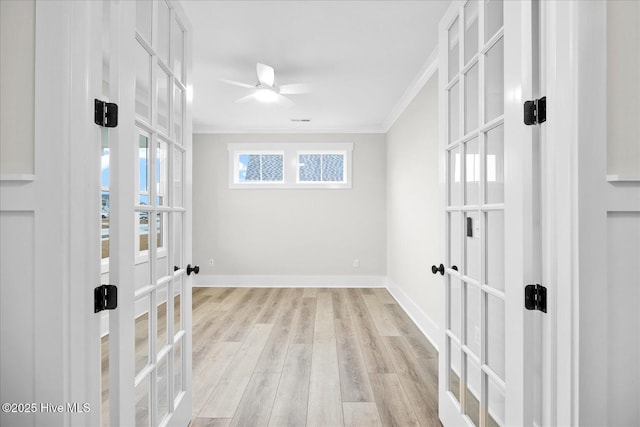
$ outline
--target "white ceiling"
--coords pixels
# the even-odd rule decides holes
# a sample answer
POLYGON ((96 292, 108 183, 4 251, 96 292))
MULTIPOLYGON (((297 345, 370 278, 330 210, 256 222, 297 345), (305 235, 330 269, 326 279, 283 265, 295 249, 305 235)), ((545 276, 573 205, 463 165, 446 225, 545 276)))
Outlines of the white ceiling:
POLYGON ((181 2, 193 28, 193 124, 195 133, 250 132, 384 132, 406 102, 407 96, 430 60, 429 55, 436 49, 438 21, 451 1, 220 1, 186 0, 181 2), (311 94, 289 96, 296 104, 289 109, 275 104, 245 103, 239 104, 234 101, 249 94, 252 90, 223 84, 219 79, 227 79, 256 84, 256 61, 273 66, 276 73, 276 84, 305 83, 311 86, 311 94), (309 124, 293 123, 290 119, 313 119, 309 124))

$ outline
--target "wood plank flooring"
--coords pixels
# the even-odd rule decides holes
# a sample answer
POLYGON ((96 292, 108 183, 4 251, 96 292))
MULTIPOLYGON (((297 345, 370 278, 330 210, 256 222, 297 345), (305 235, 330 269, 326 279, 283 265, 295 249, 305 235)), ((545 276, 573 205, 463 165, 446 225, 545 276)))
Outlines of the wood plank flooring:
POLYGON ((437 414, 438 402, 437 353, 387 291, 382 289, 193 288, 193 427, 214 426, 441 426, 437 414))

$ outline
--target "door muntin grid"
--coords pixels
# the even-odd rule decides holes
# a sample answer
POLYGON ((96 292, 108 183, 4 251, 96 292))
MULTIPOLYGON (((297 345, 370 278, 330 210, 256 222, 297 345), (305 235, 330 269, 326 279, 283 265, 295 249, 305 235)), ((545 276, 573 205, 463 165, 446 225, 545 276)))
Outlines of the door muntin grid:
POLYGON ((135 294, 136 324, 142 317, 147 322, 136 330, 136 350, 143 352, 143 357, 136 357, 136 425, 159 425, 174 412, 184 395, 186 359, 183 355, 186 334, 183 321, 185 276, 183 235, 185 231, 184 186, 185 181, 184 108, 186 101, 184 46, 184 27, 171 5, 163 0, 136 2, 136 5, 136 114, 135 123, 138 130, 136 138, 146 137, 145 158, 140 155, 139 140, 133 145, 138 151, 136 182, 131 183, 137 187, 135 204, 137 236, 135 240, 136 250, 136 290, 135 294), (145 192, 140 190, 143 175, 145 192))
POLYGON ((447 70, 448 83, 445 88, 445 95, 448 126, 446 130, 447 206, 446 222, 447 232, 446 306, 447 314, 445 356, 447 361, 446 380, 448 394, 464 418, 473 425, 503 425, 505 384, 504 365, 504 269, 503 136, 504 108, 497 105, 499 98, 503 103, 504 93, 496 88, 504 85, 503 72, 495 73, 497 67, 503 68, 503 45, 502 6, 494 0, 490 2, 468 2, 461 6, 457 15, 451 20, 448 33, 447 64, 456 68, 447 70))

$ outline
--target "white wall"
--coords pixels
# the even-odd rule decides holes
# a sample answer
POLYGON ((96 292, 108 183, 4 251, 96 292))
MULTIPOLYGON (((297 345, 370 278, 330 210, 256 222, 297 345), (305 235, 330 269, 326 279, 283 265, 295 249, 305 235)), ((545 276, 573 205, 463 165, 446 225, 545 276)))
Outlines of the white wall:
POLYGON ((607 210, 606 214, 607 256, 606 343, 597 347, 606 347, 606 368, 608 402, 607 409, 607 425, 624 426, 640 425, 640 185, 640 3, 633 1, 607 2, 607 173, 626 181, 610 181, 606 187, 607 210))
MULTIPOLYGON (((390 286, 398 288, 436 325, 440 316, 440 276, 434 276, 430 270, 431 265, 444 262, 441 246, 442 233, 439 202, 438 169, 438 77, 435 73, 393 125, 387 136, 387 270, 390 286)), ((432 342, 438 338, 433 335, 432 342)))
POLYGON ((640 177, 640 40, 640 2, 634 1, 609 1, 607 5, 607 36, 608 62, 607 73, 608 99, 607 126, 608 148, 607 152, 608 164, 608 174, 625 176, 640 177))
POLYGON ((0 174, 34 174, 34 110, 35 100, 34 95, 35 79, 35 0, 2 0, 0 4, 0 165, 0 174))
POLYGON ((297 135, 253 134, 195 134, 194 138, 193 193, 193 261, 201 266, 200 276, 215 275, 349 275, 382 276, 386 275, 386 193, 385 134, 301 134, 297 135), (328 190, 324 189, 228 189, 227 142, 291 142, 353 142, 353 189, 328 190), (353 259, 360 259, 360 268, 353 268, 353 259), (215 267, 208 266, 208 259, 214 259, 215 267))

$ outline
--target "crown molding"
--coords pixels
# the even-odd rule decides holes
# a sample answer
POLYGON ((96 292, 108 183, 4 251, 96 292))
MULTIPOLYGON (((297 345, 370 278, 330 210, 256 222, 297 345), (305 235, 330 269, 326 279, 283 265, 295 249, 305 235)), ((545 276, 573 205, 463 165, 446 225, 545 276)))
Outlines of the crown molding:
POLYGON ((418 74, 409 85, 399 100, 393 108, 387 118, 382 125, 383 133, 388 133, 389 130, 419 92, 438 69, 438 50, 436 46, 429 56, 418 74))

